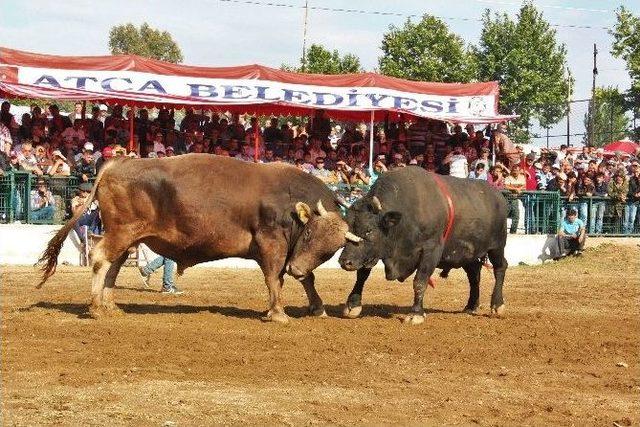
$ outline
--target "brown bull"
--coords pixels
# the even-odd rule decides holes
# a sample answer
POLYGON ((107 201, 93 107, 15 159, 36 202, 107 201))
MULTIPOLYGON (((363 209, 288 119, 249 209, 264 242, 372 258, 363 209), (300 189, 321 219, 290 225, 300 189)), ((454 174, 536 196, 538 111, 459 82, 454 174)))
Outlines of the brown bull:
MULTIPOLYGON (((85 208, 95 199, 99 202, 105 235, 92 251, 93 269, 91 315, 96 317, 120 312, 113 300, 113 290, 117 274, 127 258, 127 249, 143 242, 157 253, 175 260, 180 274, 187 268, 198 263, 230 257, 239 257, 257 261, 264 274, 270 300, 268 312, 263 319, 284 322, 288 320, 281 301, 281 290, 286 270, 301 281, 309 300, 311 314, 325 316, 322 300, 315 289, 313 270, 345 243, 346 224, 339 215, 337 202, 334 195, 320 180, 289 165, 278 163, 266 165, 242 162, 234 159, 203 154, 191 154, 166 159, 115 159, 107 163, 99 175, 85 208), (324 235, 322 239, 308 241, 311 235, 324 235), (295 265, 287 265, 295 257, 295 265)), ((80 217, 79 212, 51 239, 41 259, 43 272, 41 286, 55 271, 58 255, 66 236, 80 217)))

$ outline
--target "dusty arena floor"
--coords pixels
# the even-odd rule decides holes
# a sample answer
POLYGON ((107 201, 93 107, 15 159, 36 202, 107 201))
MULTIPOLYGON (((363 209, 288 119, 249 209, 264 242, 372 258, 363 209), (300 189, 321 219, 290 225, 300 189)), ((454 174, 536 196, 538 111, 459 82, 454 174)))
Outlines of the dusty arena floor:
POLYGON ((483 271, 481 316, 461 315, 469 290, 460 270, 427 291, 426 299, 430 312, 424 325, 410 326, 398 320, 412 297, 411 285, 386 282, 381 271, 373 275, 365 291, 363 318, 349 321, 338 317, 354 278, 352 273, 325 270, 318 273, 318 289, 328 307, 329 319, 305 318, 305 299, 301 285, 287 278, 284 295, 292 321, 289 325, 262 323, 258 318, 266 306, 266 290, 259 271, 191 269, 178 281, 187 294, 176 296, 158 294, 159 274, 153 278, 154 291, 142 289, 136 269, 126 267, 119 278, 116 299, 127 314, 123 318, 95 320, 86 317, 90 275, 88 268, 62 267, 41 291, 34 289, 36 277, 32 268, 2 267, 2 425, 79 424, 123 425, 307 425, 453 424, 508 425, 637 425, 640 421, 639 345, 640 341, 640 251, 637 247, 603 247, 586 251, 583 257, 535 267, 518 267, 508 270, 505 291, 508 315, 502 319, 486 317, 491 286, 490 275, 483 271))

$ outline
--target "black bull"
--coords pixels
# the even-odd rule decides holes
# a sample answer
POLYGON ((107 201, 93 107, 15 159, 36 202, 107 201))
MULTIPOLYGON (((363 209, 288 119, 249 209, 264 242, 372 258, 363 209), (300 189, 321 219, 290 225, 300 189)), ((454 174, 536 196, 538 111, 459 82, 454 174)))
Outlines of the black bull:
POLYGON ((406 318, 414 324, 424 320, 423 298, 426 286, 435 268, 442 268, 444 277, 451 268, 464 268, 470 284, 470 295, 465 310, 474 312, 479 304, 479 283, 483 261, 488 257, 494 268, 495 284, 491 300, 491 311, 500 315, 504 309, 502 289, 507 263, 504 257, 504 249, 507 235, 506 226, 508 208, 504 197, 484 181, 455 178, 428 173, 417 167, 408 167, 382 174, 366 196, 352 205, 347 214, 349 229, 352 234, 340 257, 340 265, 347 270, 358 270, 356 283, 347 301, 344 314, 348 317, 357 317, 361 310, 361 298, 364 284, 377 260, 383 260, 387 280, 403 281, 416 271, 413 282, 414 298, 411 314, 406 318), (449 225, 451 214, 454 218, 449 225))

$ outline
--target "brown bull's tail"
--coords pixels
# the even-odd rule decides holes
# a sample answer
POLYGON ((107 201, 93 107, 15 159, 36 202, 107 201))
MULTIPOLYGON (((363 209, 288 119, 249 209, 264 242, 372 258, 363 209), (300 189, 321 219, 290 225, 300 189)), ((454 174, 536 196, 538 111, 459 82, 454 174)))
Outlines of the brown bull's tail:
POLYGON ((45 250, 36 264, 41 266, 42 276, 41 280, 35 287, 40 289, 48 279, 55 273, 58 261, 59 254, 68 234, 73 228, 84 212, 88 210, 95 197, 99 183, 104 173, 114 165, 117 161, 114 159, 104 164, 97 177, 91 192, 84 204, 82 209, 77 211, 73 216, 54 236, 49 242, 45 250))

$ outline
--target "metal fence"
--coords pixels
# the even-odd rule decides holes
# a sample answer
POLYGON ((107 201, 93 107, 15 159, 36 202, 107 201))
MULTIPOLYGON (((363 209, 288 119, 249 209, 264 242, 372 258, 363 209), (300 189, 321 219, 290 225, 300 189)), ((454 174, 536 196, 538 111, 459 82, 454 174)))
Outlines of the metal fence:
MULTIPOLYGON (((640 235, 640 209, 637 203, 619 203, 605 197, 589 197, 570 200, 556 192, 536 191, 516 194, 508 192, 503 193, 510 206, 510 223, 515 231, 526 234, 556 234, 568 209, 575 208, 580 218, 585 224, 589 235, 625 236, 640 235)), ((55 177, 47 179, 47 184, 53 195, 55 202, 52 216, 44 219, 37 219, 31 203, 32 196, 37 189, 38 176, 25 172, 11 172, 0 178, 0 222, 5 223, 17 222, 37 224, 61 224, 71 216, 71 202, 81 182, 77 177, 55 177)), ((327 186, 348 206, 364 195, 370 187, 364 185, 331 184, 327 186)))

